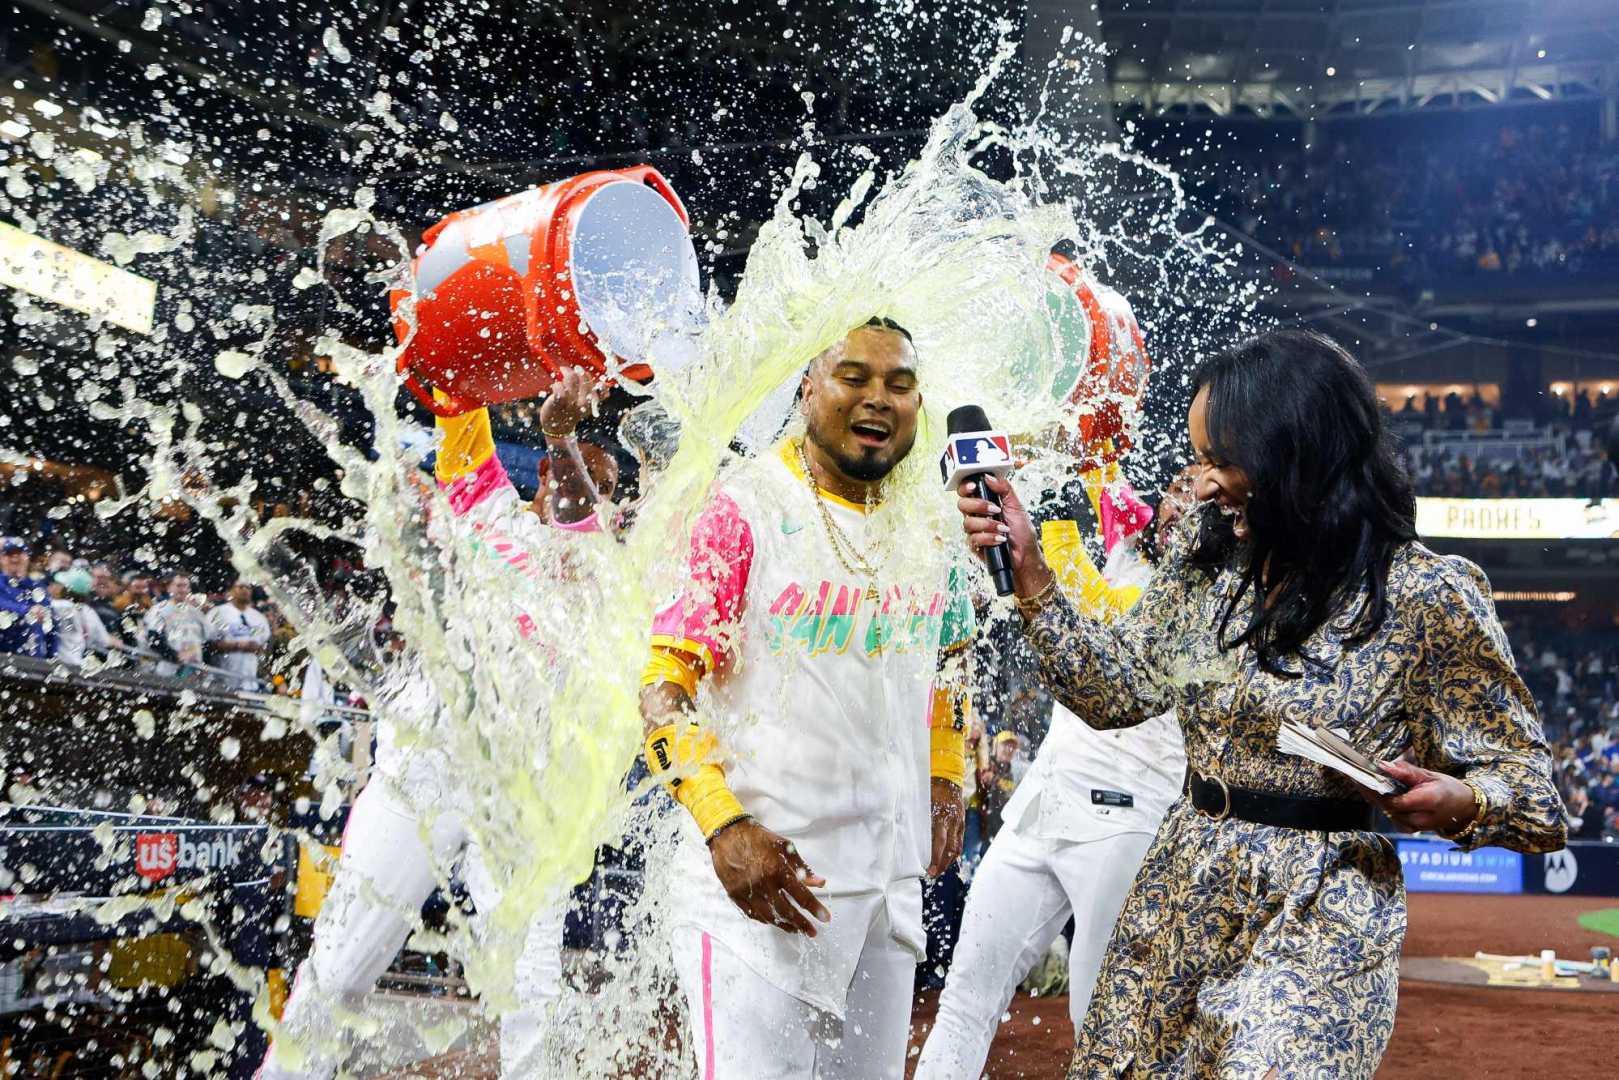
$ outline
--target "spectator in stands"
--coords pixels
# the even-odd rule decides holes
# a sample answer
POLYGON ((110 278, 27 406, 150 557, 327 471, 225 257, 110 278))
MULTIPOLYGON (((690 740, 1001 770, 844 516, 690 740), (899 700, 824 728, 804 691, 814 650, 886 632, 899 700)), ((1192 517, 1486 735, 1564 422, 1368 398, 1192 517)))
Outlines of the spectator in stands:
POLYGON ((119 625, 121 634, 128 641, 137 642, 142 641, 144 618, 156 601, 154 583, 151 577, 132 572, 125 574, 114 604, 120 613, 119 625))
POLYGON ((1567 801, 1567 807, 1569 818, 1569 840, 1598 840, 1602 838, 1606 822, 1604 808, 1593 803, 1585 786, 1581 785, 1575 788, 1567 801))
POLYGON ((111 565, 105 562, 99 562, 90 566, 91 596, 87 602, 105 627, 111 632, 120 627, 122 620, 122 610, 117 603, 121 589, 121 585, 115 574, 111 565))
POLYGON ((1002 729, 992 740, 989 761, 977 776, 981 835, 986 846, 992 841, 1002 825, 1002 814, 1014 791, 1024 769, 1017 769, 1021 740, 1016 732, 1002 729))
POLYGON ((50 587, 51 605, 59 636, 56 658, 69 665, 79 667, 90 653, 103 655, 116 643, 89 602, 92 592, 92 575, 83 568, 72 568, 54 573, 50 587))
POLYGON ((255 691, 259 689, 258 671, 261 656, 266 652, 271 635, 271 629, 266 616, 252 606, 252 586, 244 580, 238 579, 231 584, 226 602, 215 607, 209 614, 209 641, 217 656, 216 665, 231 673, 232 680, 237 689, 255 691))
POLYGON ((7 537, 0 541, 0 652, 44 658, 55 654, 59 636, 51 612, 45 583, 31 574, 30 567, 31 550, 27 542, 18 537, 7 537))
POLYGON ((209 635, 208 619, 192 595, 190 576, 176 572, 167 582, 165 599, 153 605, 142 620, 143 645, 158 657, 156 668, 158 674, 168 676, 183 675, 182 669, 198 667, 203 661, 203 649, 209 635))

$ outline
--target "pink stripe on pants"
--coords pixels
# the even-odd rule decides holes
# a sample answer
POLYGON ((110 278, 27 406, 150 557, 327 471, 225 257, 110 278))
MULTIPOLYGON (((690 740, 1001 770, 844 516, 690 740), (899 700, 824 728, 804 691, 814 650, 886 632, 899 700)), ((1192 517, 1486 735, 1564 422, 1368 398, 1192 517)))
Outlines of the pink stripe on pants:
POLYGON ((712 943, 709 934, 705 932, 702 936, 701 969, 702 999, 705 1052, 703 1080, 715 1080, 715 1057, 712 994, 712 943))

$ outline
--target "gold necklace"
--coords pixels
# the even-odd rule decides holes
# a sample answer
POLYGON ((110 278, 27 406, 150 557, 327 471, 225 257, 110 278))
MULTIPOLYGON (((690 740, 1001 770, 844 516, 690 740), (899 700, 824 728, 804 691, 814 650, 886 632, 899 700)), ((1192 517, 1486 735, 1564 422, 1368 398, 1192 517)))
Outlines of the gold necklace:
POLYGON ((801 467, 829 543, 836 557, 847 573, 858 578, 863 576, 867 581, 865 595, 867 600, 875 602, 880 598, 875 582, 877 572, 886 561, 888 553, 885 547, 876 547, 863 553, 835 522, 825 504, 811 468, 804 442, 800 440, 798 448, 801 467))

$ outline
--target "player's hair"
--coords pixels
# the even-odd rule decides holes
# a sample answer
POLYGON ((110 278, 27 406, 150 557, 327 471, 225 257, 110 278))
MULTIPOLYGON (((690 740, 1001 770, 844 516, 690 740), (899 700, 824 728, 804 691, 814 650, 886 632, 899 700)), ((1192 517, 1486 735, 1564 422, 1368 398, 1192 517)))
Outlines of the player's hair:
POLYGON ((1228 567, 1240 573, 1240 584, 1225 604, 1218 630, 1222 650, 1250 643, 1263 669, 1289 678, 1303 673, 1283 667, 1283 658, 1295 656, 1317 668, 1322 662, 1303 653, 1304 642, 1327 621, 1343 618, 1347 644, 1365 643, 1382 624, 1388 612, 1387 577, 1397 548, 1415 538, 1415 495, 1365 370, 1341 346, 1317 332, 1282 329, 1264 334, 1208 358, 1193 375, 1193 395, 1207 387, 1207 428, 1214 462, 1241 468, 1251 485, 1245 513, 1250 536, 1238 542, 1230 519, 1211 502, 1203 506, 1191 560, 1212 575, 1228 567), (1229 636, 1238 609, 1251 613, 1239 635, 1229 636))
POLYGON ((872 317, 863 325, 866 327, 883 329, 899 333, 914 347, 914 342, 911 332, 892 318, 878 315, 872 317))

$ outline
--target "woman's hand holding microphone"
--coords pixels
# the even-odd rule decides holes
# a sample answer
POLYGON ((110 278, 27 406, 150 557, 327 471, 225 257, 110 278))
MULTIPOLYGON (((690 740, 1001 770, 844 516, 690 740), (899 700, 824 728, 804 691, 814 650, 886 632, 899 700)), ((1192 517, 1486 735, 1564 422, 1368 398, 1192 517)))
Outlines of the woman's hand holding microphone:
MULTIPOLYGON (((987 548, 1006 542, 1010 553, 1015 595, 1020 602, 1045 595, 1056 580, 1046 563, 1031 521, 1010 483, 992 474, 984 474, 962 484, 958 490, 958 508, 963 516, 963 526, 969 545, 981 560, 987 548), (978 486, 982 482, 1001 498, 1001 512, 997 517, 990 503, 978 495, 978 486)), ((1033 615, 1019 603, 1026 615, 1033 615)))

